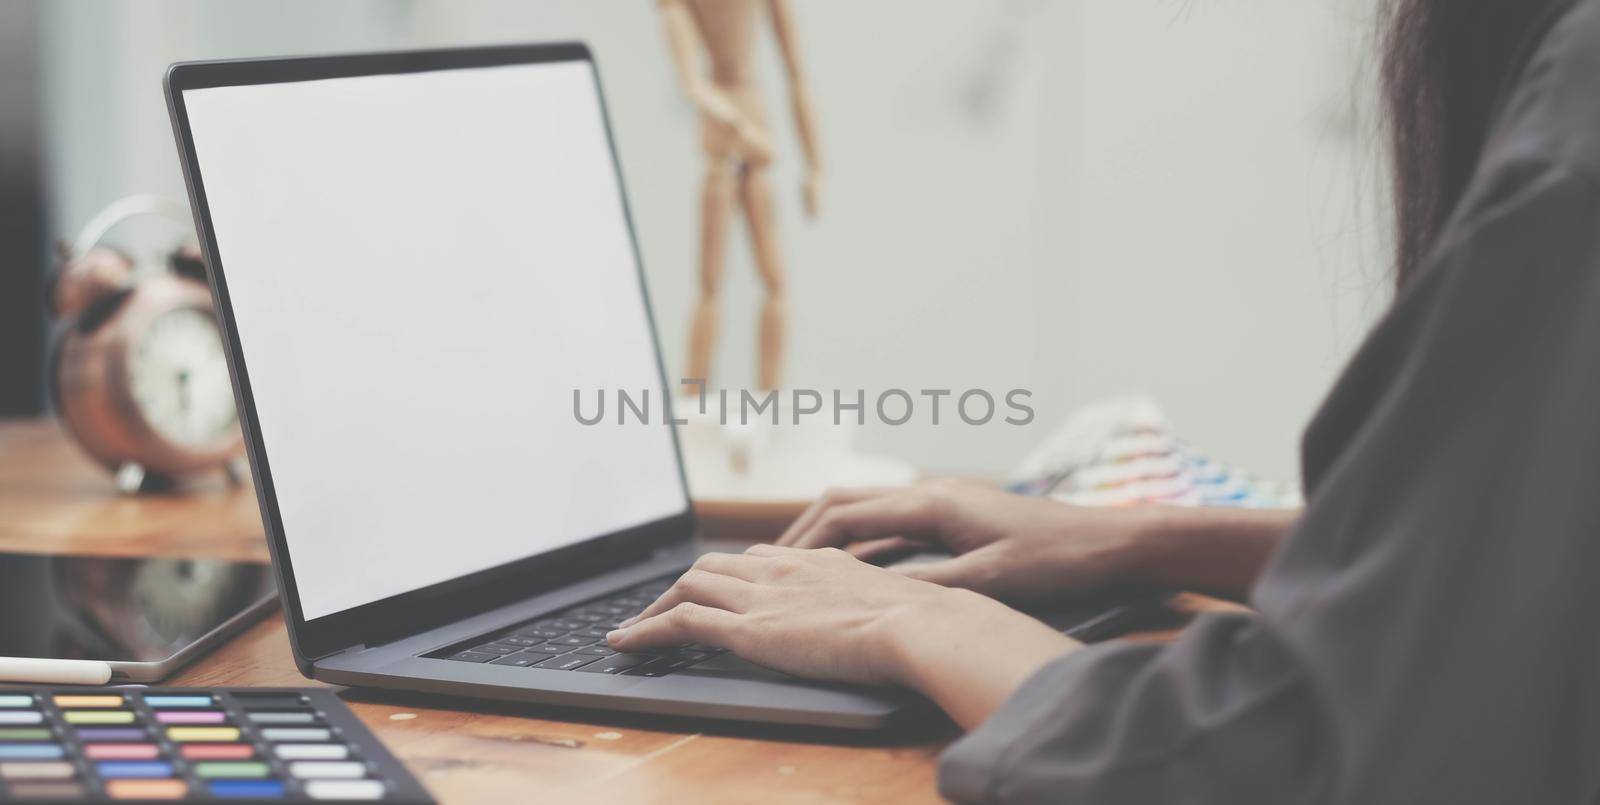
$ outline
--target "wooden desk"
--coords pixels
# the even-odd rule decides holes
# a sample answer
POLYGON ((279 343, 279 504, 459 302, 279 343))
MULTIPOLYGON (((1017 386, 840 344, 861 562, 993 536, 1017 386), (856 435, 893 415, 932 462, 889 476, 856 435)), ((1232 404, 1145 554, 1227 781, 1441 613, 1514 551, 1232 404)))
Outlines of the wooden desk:
MULTIPOLYGON (((445 702, 395 694, 344 693, 356 714, 386 742, 441 802, 533 801, 740 802, 935 802, 936 755, 958 732, 941 721, 901 734, 843 745, 838 738, 809 738, 774 730, 671 724, 652 719, 493 703, 445 702)), ((126 497, 48 421, 0 421, 0 551, 118 555, 192 556, 267 561, 253 490, 215 482, 183 494, 126 497)), ((274 615, 166 682, 172 685, 317 685, 294 669, 282 621, 274 615)))

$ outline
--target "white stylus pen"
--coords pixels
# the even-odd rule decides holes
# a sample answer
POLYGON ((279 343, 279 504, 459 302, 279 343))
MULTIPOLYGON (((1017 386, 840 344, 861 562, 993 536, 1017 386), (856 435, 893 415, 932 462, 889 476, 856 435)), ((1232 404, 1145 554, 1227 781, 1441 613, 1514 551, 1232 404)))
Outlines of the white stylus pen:
POLYGON ((111 679, 112 671, 110 664, 102 661, 26 658, 0 657, 0 682, 25 682, 53 684, 104 685, 111 679))

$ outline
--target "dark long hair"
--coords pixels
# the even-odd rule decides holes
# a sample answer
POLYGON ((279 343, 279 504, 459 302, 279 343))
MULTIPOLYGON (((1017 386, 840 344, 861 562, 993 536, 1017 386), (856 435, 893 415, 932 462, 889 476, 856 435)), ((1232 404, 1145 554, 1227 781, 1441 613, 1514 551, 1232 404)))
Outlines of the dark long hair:
POLYGON ((1494 104, 1525 36, 1550 2, 1538 0, 1386 0, 1383 9, 1383 58, 1381 77, 1392 164, 1396 243, 1395 269, 1397 285, 1403 286, 1420 268, 1472 176, 1490 126, 1494 104))

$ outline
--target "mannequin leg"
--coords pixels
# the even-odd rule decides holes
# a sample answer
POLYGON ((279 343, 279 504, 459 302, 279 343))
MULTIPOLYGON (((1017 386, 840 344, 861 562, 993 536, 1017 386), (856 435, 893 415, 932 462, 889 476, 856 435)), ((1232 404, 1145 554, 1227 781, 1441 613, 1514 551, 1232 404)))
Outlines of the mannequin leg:
POLYGON ((782 383, 786 342, 786 301, 785 272, 776 238, 776 224, 766 164, 746 163, 740 171, 739 193, 755 255, 755 262, 766 293, 760 319, 758 381, 760 390, 778 389, 782 383))
POLYGON ((718 300, 725 261, 727 226, 733 200, 730 171, 725 157, 708 152, 701 207, 700 274, 699 292, 691 324, 689 351, 685 377, 709 381, 712 359, 718 331, 718 300))

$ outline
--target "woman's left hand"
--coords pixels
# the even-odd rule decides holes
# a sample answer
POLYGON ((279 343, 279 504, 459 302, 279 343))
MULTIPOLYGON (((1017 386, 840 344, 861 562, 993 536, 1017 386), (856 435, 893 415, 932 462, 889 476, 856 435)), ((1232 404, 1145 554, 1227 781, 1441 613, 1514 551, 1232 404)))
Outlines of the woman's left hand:
POLYGON ((963 723, 980 721, 1040 665, 1078 644, 1040 622, 981 595, 910 578, 865 563, 838 549, 810 550, 756 544, 743 554, 706 554, 649 608, 608 635, 609 645, 620 651, 637 651, 683 643, 700 643, 724 647, 747 660, 798 676, 868 684, 896 684, 923 691, 963 723))

